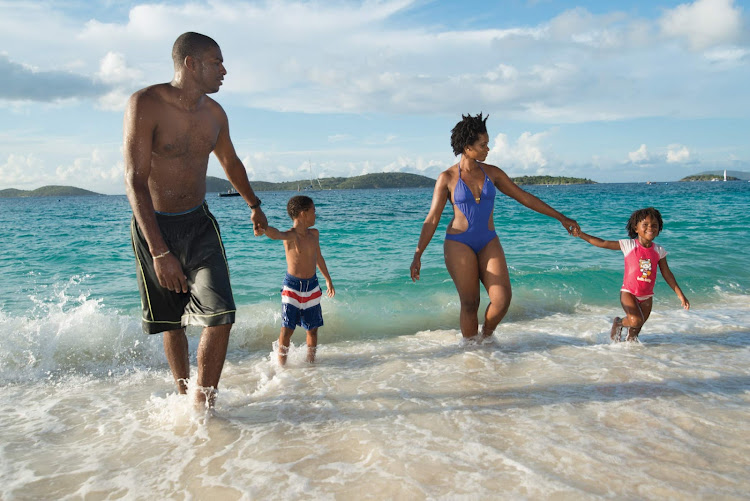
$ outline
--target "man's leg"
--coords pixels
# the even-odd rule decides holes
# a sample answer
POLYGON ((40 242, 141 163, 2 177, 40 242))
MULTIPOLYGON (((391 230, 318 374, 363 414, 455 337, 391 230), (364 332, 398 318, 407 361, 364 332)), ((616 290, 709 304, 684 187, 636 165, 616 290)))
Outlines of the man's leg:
POLYGON ((187 391, 187 384, 190 374, 190 370, 188 350, 188 343, 184 329, 180 329, 163 332, 163 343, 165 354, 180 394, 185 394, 187 391))
POLYGON ((204 327, 197 352, 197 362, 198 368, 196 402, 204 405, 209 408, 213 408, 220 378, 226 356, 230 331, 233 324, 224 324, 224 325, 204 327))

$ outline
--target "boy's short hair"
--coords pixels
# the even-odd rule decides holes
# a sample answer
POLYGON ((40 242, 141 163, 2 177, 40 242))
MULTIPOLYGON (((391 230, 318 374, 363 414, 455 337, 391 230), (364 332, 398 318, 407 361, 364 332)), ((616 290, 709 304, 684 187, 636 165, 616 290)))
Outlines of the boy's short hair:
POLYGON ((314 202, 310 197, 302 195, 298 195, 291 198, 288 202, 287 207, 287 211, 291 219, 294 220, 298 217, 301 212, 308 210, 314 206, 314 202))
POLYGON ((466 115, 462 115, 462 121, 458 122, 451 132, 451 146, 455 155, 461 155, 466 147, 474 144, 479 138, 479 134, 487 134, 486 122, 490 115, 483 118, 481 111, 477 116, 466 115))
POLYGON ((659 211, 652 207, 647 207, 649 208, 639 209, 632 213, 626 227, 630 238, 637 238, 637 233, 636 229, 637 225, 647 217, 650 216, 656 220, 658 224, 658 229, 661 233, 663 226, 663 222, 662 217, 659 211))

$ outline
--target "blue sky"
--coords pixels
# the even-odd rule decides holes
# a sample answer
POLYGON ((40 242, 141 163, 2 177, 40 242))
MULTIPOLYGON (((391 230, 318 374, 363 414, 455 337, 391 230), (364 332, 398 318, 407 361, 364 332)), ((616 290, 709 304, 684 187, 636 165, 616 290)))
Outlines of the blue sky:
MULTIPOLYGON (((171 45, 181 32, 198 31, 213 37, 221 45, 228 73, 221 91, 213 96, 228 113, 233 141, 251 180, 276 181, 394 171, 413 172, 433 177, 456 161, 449 144, 450 131, 463 113, 487 112, 492 151, 487 160, 513 176, 542 174, 584 177, 600 182, 670 181, 705 170, 726 169, 750 171, 750 36, 746 3, 732 0, 613 2, 532 0, 478 1, 383 0, 379 1, 166 1, 158 2, 57 0, 32 2, 0 0, 0 188, 30 189, 49 184, 74 185, 102 193, 123 194, 122 118, 125 101, 134 90, 172 79, 171 45)), ((224 177, 220 165, 212 158, 208 174, 224 177)))

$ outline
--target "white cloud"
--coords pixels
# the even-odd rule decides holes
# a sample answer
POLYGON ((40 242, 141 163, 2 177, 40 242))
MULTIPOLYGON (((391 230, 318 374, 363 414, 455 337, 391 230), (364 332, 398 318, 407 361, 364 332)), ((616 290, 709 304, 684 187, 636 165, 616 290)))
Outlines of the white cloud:
POLYGON ((644 163, 650 161, 650 155, 645 144, 641 144, 641 146, 635 151, 628 153, 628 157, 631 163, 644 163))
POLYGON ((660 22, 663 33, 670 37, 685 38, 693 49, 700 50, 721 44, 737 41, 742 31, 741 9, 734 6, 734 0, 697 0, 692 3, 679 5, 675 8, 665 12, 660 22))
POLYGON ((669 145, 667 153, 666 158, 667 163, 683 163, 690 159, 690 153, 687 147, 680 145, 669 145))
POLYGON ((495 138, 488 155, 487 162, 501 168, 507 172, 510 169, 522 169, 525 171, 533 171, 534 173, 541 174, 545 172, 545 168, 549 163, 543 149, 542 143, 549 132, 543 132, 535 134, 528 132, 524 132, 519 136, 514 145, 510 143, 506 134, 502 133, 498 134, 495 138))
POLYGON ((8 156, 6 163, 0 164, 0 178, 3 182, 3 187, 13 187, 19 189, 34 189, 39 187, 39 183, 44 180, 43 171, 43 162, 33 154, 24 155, 12 154, 8 156))

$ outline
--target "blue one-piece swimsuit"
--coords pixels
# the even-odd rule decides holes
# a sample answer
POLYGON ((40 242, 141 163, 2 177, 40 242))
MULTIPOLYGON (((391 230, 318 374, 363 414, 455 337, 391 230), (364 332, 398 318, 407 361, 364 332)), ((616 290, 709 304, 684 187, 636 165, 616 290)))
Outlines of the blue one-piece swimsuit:
POLYGON ((494 201, 496 190, 486 173, 479 201, 477 202, 468 186, 461 178, 459 164, 459 178, 453 196, 455 205, 465 216, 468 222, 468 229, 462 233, 456 234, 446 233, 445 239, 459 242, 469 246, 477 255, 492 239, 496 238, 496 233, 488 228, 490 217, 494 209, 494 201))

